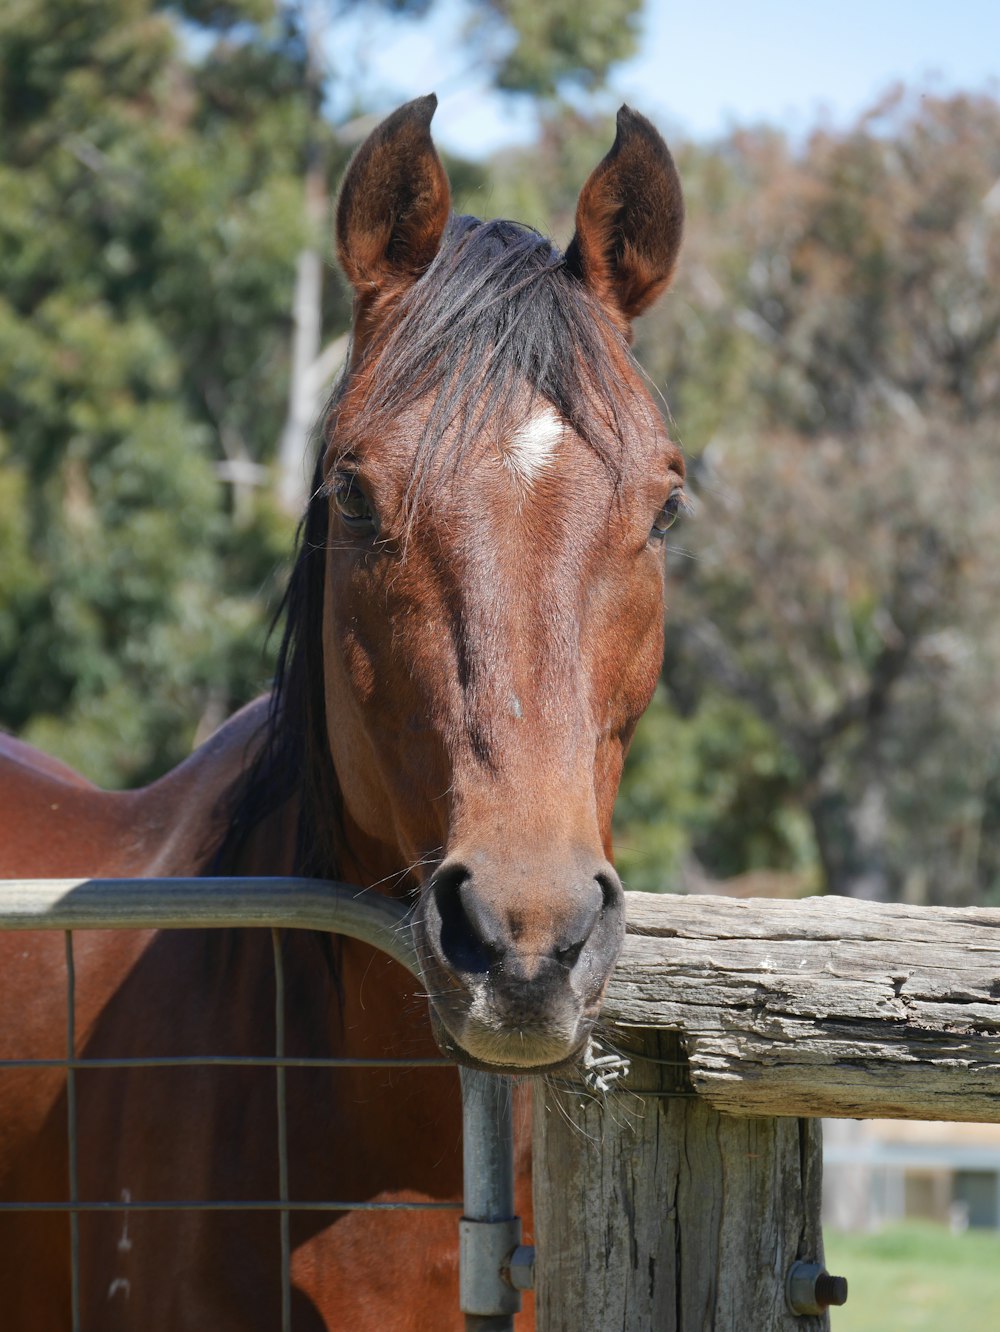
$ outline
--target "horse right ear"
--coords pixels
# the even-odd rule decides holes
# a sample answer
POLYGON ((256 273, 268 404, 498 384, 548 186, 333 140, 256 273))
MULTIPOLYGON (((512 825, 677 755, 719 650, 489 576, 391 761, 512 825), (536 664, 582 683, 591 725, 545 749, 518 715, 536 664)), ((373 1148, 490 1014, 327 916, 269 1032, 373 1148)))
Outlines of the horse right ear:
POLYGON ((343 180, 336 208, 337 257, 357 296, 363 311, 381 295, 398 293, 413 283, 428 267, 436 255, 451 209, 449 182, 433 144, 429 126, 438 102, 432 93, 401 106, 370 134, 354 155, 343 180))
POLYGON ((576 214, 576 231, 565 255, 567 268, 584 282, 627 333, 631 320, 648 308, 665 289, 673 274, 683 234, 684 208, 680 179, 666 143, 646 118, 623 105, 618 114, 616 139, 611 149, 587 180, 580 194, 576 214))

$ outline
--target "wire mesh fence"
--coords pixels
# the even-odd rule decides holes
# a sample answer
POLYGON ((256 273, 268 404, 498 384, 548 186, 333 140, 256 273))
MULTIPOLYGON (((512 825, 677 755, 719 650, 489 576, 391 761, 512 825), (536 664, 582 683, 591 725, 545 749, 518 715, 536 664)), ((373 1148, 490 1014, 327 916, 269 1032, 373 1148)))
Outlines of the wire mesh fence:
MULTIPOLYGON (((377 947, 419 977, 416 956, 402 903, 351 886, 315 880, 234 878, 222 879, 0 880, 0 930, 62 930, 65 943, 66 1012, 65 1053, 62 1057, 0 1059, 0 1074, 9 1070, 60 1070, 65 1074, 67 1171, 66 1198, 58 1200, 0 1200, 0 1213, 65 1213, 68 1223, 72 1332, 81 1332, 80 1216, 93 1213, 184 1212, 272 1213, 277 1216, 281 1282, 281 1332, 291 1332, 291 1215, 296 1212, 326 1213, 424 1211, 462 1213, 459 1201, 395 1201, 337 1198, 301 1201, 289 1196, 287 1069, 374 1069, 455 1067, 447 1058, 406 1059, 290 1056, 286 1051, 286 982, 282 942, 285 929, 304 928, 346 935, 377 947), (276 1119, 277 1196, 251 1199, 81 1199, 79 1186, 78 1075, 81 1071, 192 1067, 273 1069, 276 1119), (215 1055, 144 1057, 87 1057, 78 1053, 74 935, 77 930, 233 928, 268 928, 274 962, 274 1052, 269 1056, 215 1055)), ((501 1219, 508 1224, 513 1212, 509 1092, 499 1079, 481 1074, 463 1078, 466 1133, 478 1139, 470 1146, 478 1167, 485 1159, 501 1178, 501 1219)), ((492 1299, 507 1310, 517 1306, 498 1273, 487 1273, 486 1284, 498 1287, 492 1299)), ((467 1171, 466 1219, 494 1225, 499 1218, 479 1215, 469 1204, 467 1171)), ((514 1324, 496 1321, 499 1307, 488 1323, 492 1329, 514 1324)), ((476 1313, 467 1313, 467 1327, 481 1326, 476 1313)), ((482 1289, 481 1275, 472 1283, 482 1289)))

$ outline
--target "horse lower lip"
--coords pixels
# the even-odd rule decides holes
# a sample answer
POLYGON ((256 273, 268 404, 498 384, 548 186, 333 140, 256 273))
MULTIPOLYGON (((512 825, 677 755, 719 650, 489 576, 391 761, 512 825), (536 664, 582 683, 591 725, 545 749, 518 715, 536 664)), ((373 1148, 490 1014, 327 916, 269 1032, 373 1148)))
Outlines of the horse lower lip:
POLYGON ((503 1037, 492 1031, 469 1032, 467 1028, 462 1038, 451 1030, 433 1003, 430 1010, 433 1035, 443 1054, 461 1064, 486 1071, 516 1075, 529 1076, 565 1069, 575 1064, 583 1043, 583 1036, 568 1043, 562 1039, 542 1038, 537 1033, 533 1038, 539 1057, 527 1059, 512 1057, 522 1052, 523 1046, 515 1043, 515 1033, 509 1033, 506 1040, 510 1048, 502 1049, 503 1037))
POLYGON ((567 1072, 575 1066, 577 1062, 575 1058, 568 1058, 554 1063, 533 1065, 497 1064, 482 1061, 463 1053, 450 1055, 459 1064, 483 1072, 515 1078, 539 1077, 562 1072, 567 1072))
POLYGON ((437 1018, 433 1022, 435 1038, 443 1054, 460 1065, 480 1071, 514 1077, 531 1077, 567 1071, 576 1065, 579 1053, 579 1049, 562 1059, 550 1063, 529 1065, 496 1063, 477 1058, 464 1049, 448 1034, 437 1018))

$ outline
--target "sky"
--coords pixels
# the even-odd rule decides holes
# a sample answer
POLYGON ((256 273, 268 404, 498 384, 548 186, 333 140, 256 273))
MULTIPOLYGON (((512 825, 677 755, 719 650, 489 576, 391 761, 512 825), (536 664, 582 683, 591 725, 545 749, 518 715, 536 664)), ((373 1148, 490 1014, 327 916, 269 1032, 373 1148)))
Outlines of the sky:
MULTIPOLYGON (((898 81, 939 92, 992 89, 1000 95, 1000 0, 696 0, 680 6, 668 0, 647 0, 640 54, 614 71, 606 104, 609 111, 625 100, 666 129, 705 139, 721 135, 734 124, 768 122, 802 134, 821 119, 839 126, 848 123, 898 81)), ((342 85, 345 97, 363 90, 365 102, 387 112, 408 98, 436 90, 441 102, 435 120, 435 137, 449 150, 474 158, 508 145, 532 140, 538 111, 530 99, 504 97, 489 90, 486 68, 476 68, 460 38, 466 15, 461 0, 438 0, 429 18, 418 22, 392 21, 363 8, 351 20, 337 22, 336 45, 352 51, 352 82, 342 85)))

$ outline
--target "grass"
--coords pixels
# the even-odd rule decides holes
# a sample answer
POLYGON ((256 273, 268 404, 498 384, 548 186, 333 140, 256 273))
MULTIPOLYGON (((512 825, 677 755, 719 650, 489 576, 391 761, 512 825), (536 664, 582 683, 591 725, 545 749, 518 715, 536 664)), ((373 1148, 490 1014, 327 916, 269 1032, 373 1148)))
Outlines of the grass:
POLYGON ((942 1226, 907 1222, 875 1234, 850 1234, 827 1230, 824 1234, 827 1270, 849 1278, 849 1300, 844 1308, 831 1310, 831 1332, 989 1332, 1000 1327, 1000 1232, 993 1230, 971 1230, 955 1236, 942 1226))

